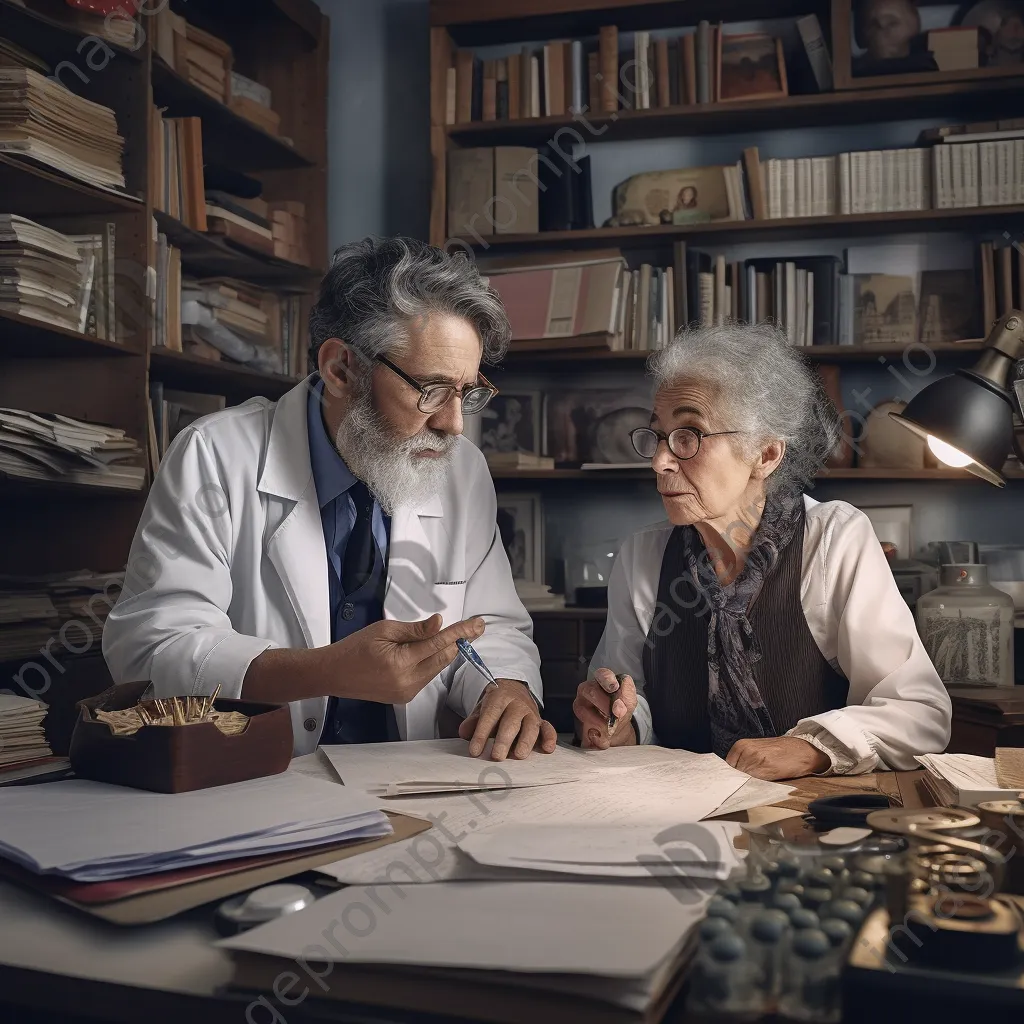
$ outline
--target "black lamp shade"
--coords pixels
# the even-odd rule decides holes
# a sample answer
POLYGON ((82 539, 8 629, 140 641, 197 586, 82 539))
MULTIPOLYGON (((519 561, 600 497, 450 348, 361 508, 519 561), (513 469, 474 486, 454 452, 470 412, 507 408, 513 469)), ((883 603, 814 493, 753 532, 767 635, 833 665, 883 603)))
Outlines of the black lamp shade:
POLYGON ((976 460, 966 469, 999 486, 1005 484, 1000 472, 1013 447, 1013 405, 1009 393, 969 370, 961 370, 928 386, 912 399, 902 413, 890 413, 892 417, 926 440, 930 434, 976 460))

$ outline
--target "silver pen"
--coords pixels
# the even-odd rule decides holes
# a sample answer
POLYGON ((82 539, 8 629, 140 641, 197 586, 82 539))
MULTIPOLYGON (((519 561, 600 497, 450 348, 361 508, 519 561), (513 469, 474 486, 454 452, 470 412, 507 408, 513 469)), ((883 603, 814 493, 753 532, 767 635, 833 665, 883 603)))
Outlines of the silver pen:
POLYGON ((471 644, 463 638, 457 639, 457 646, 464 659, 468 662, 488 681, 488 685, 498 686, 498 682, 471 644))

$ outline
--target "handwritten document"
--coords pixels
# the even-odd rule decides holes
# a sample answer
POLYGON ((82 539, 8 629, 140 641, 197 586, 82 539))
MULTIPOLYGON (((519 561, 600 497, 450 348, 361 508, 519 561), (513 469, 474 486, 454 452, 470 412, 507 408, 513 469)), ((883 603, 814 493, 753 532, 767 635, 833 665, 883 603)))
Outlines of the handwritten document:
POLYGON ((732 768, 714 754, 673 753, 685 755, 637 767, 614 763, 601 770, 598 758, 568 748, 566 756, 582 758, 597 768, 597 774, 575 782, 532 788, 382 799, 380 806, 429 820, 436 826, 428 832, 377 851, 371 851, 318 869, 344 883, 355 884, 425 882, 446 880, 508 878, 507 870, 478 864, 456 848, 463 838, 479 829, 557 823, 564 825, 628 825, 667 828, 673 825, 696 822, 712 813, 750 778, 732 768))

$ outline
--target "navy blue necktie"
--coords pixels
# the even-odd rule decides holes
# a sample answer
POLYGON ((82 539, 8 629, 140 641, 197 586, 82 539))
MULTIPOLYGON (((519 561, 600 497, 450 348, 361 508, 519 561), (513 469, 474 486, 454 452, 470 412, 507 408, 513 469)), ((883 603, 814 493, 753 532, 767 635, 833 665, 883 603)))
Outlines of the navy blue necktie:
POLYGON ((342 588, 346 596, 354 594, 368 582, 373 574, 376 556, 375 544, 372 530, 374 498, 364 483, 359 481, 351 487, 349 492, 355 505, 356 519, 347 541, 342 568, 341 579, 342 588))

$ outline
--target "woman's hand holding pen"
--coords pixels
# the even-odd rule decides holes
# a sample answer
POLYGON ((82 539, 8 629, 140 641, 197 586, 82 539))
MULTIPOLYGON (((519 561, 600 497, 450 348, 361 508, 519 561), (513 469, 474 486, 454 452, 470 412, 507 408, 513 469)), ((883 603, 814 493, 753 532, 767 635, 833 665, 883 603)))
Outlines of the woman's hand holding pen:
POLYGON ((579 685, 573 708, 574 713, 579 723, 582 746, 603 749, 613 746, 636 744, 636 736, 630 720, 637 705, 636 687, 629 675, 617 675, 606 667, 597 670, 593 679, 579 685))

